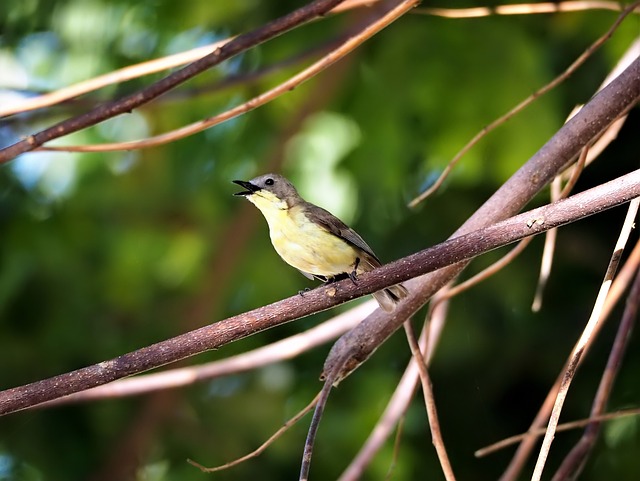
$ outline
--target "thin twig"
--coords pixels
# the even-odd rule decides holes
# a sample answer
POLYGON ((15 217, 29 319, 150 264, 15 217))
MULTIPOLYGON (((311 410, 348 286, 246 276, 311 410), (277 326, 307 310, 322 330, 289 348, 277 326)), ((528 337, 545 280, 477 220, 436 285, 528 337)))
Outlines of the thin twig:
MULTIPOLYGON (((614 420, 629 416, 640 416, 640 408, 635 408, 598 415, 579 420, 563 423, 558 425, 556 432, 562 432, 586 426, 594 422, 598 422, 614 420)), ((520 442, 529 436, 539 437, 545 434, 546 429, 544 427, 509 437, 475 451, 474 456, 480 458, 496 452, 516 443, 520 442)))
POLYGON ((319 400, 321 393, 318 393, 308 405, 293 416, 260 446, 255 450, 250 453, 235 460, 216 467, 206 467, 199 463, 187 458, 187 462, 206 473, 210 473, 231 468, 259 455, 263 453, 268 447, 305 416, 309 412, 310 412, 319 400))
POLYGON ((393 448, 392 459, 388 469, 385 477, 385 481, 390 481, 393 475, 397 462, 399 455, 404 425, 404 421, 407 419, 404 415, 398 420, 395 438, 393 448))
MULTIPOLYGON (((324 381, 323 388, 319 394, 307 435, 304 446, 300 472, 299 481, 308 481, 314 444, 321 419, 324 412, 329 395, 337 377, 335 376, 328 376, 324 381)), ((345 355, 343 362, 348 361, 345 355)))
POLYGON ((48 93, 22 100, 18 103, 0 107, 0 118, 18 113, 22 113, 58 104, 113 84, 127 81, 136 78, 183 65, 196 60, 210 54, 232 39, 228 38, 206 45, 175 54, 131 65, 48 93))
MULTIPOLYGON (((550 389, 544 401, 526 433, 517 437, 521 443, 518 447, 507 468, 501 477, 499 481, 511 481, 517 479, 535 444, 538 435, 543 435, 547 428, 540 428, 548 420, 562 377, 562 373, 566 368, 566 364, 554 384, 550 389)), ((614 280, 602 310, 601 320, 606 320, 610 314, 640 267, 640 241, 638 241, 626 262, 614 280)), ((603 326, 603 321, 598 325, 591 338, 591 343, 586 346, 585 353, 587 353, 603 326)))
POLYGON ((521 240, 518 244, 505 255, 495 262, 470 278, 448 289, 446 293, 437 299, 433 298, 431 305, 433 306, 437 302, 442 302, 451 299, 492 276, 504 268, 516 258, 529 244, 534 238, 530 237, 521 240))
POLYGON ((532 481, 540 481, 550 449, 563 405, 571 382, 581 361, 585 348, 591 337, 595 328, 600 321, 601 311, 621 257, 622 252, 630 234, 640 203, 640 199, 635 199, 630 203, 627 214, 601 287, 595 302, 592 313, 582 334, 570 356, 567 368, 563 377, 550 418, 533 474, 532 481))
MULTIPOLYGON (((386 441, 395 427, 405 415, 412 399, 419 379, 418 368, 412 357, 382 415, 363 446, 337 481, 355 481, 361 479, 365 467, 370 464, 376 454, 386 441)), ((431 311, 431 315, 425 322, 425 326, 418 342, 421 350, 427 350, 427 364, 434 353, 433 348, 437 344, 448 310, 449 302, 441 302, 431 311)))
POLYGON ((586 160, 591 150, 589 147, 584 147, 581 152, 577 162, 573 167, 571 171, 570 177, 558 197, 558 199, 566 198, 572 191, 581 175, 583 171, 586 164, 586 160))
POLYGON ((608 40, 626 17, 629 14, 640 5, 640 1, 636 1, 625 8, 605 34, 599 38, 591 45, 560 75, 525 99, 504 115, 490 123, 474 136, 453 158, 447 165, 435 183, 424 192, 415 198, 409 203, 409 207, 416 207, 418 204, 438 190, 460 159, 484 137, 489 133, 501 125, 526 108, 538 98, 551 90, 564 81, 571 75, 598 49, 608 40))
MULTIPOLYGON (((609 127, 606 131, 601 134, 595 141, 590 144, 589 149, 585 163, 585 167, 590 165, 604 150, 608 145, 614 141, 625 122, 628 115, 629 109, 625 109, 609 127)), ((605 78, 599 87, 598 91, 605 87, 614 79, 630 64, 637 58, 640 50, 640 36, 629 45, 614 67, 605 78)), ((584 105, 577 105, 573 110, 568 117, 570 119, 582 109, 584 105)), ((563 178, 571 177, 576 172, 572 169, 568 169, 562 173, 563 178)))
POLYGON ((607 316, 612 312, 613 308, 619 301, 635 275, 636 271, 640 269, 640 240, 638 240, 627 260, 625 264, 619 272, 612 285, 608 296, 603 307, 603 316, 607 316))
POLYGON ((431 8, 425 7, 415 9, 415 13, 420 14, 459 19, 462 18, 477 18, 495 15, 523 15, 568 12, 573 12, 587 10, 599 10, 622 11, 622 3, 610 1, 585 1, 567 1, 555 3, 551 2, 543 3, 532 3, 505 5, 500 5, 492 7, 483 7, 452 9, 440 8, 431 8))
MULTIPOLYGON (((543 293, 549 279, 554 255, 557 236, 557 229, 552 229, 545 234, 545 241, 543 251, 539 277, 531 309, 534 312, 539 312, 542 305, 543 293)), ((573 166, 570 179, 562 190, 561 188, 562 176, 558 174, 551 185, 551 197, 552 201, 567 197, 575 185, 584 167, 589 150, 588 148, 583 148, 580 155, 577 163, 573 166)))
POLYGON ((412 354, 413 358, 417 365, 422 387, 429 424, 433 442, 444 476, 447 481, 455 481, 455 476, 448 456, 446 450, 439 423, 432 384, 427 368, 425 360, 417 341, 409 320, 404 323, 406 335, 412 354))

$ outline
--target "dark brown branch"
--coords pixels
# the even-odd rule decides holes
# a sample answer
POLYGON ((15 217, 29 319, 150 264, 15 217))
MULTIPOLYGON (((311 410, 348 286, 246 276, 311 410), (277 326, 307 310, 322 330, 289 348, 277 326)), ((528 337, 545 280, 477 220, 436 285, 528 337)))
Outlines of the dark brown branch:
MULTIPOLYGON (((546 185, 574 159, 583 147, 591 144, 616 118, 635 105, 640 99, 640 58, 636 58, 618 77, 596 95, 571 119, 559 131, 452 235, 459 236, 499 221, 517 213, 546 185)), ((350 352, 350 360, 339 378, 343 379, 363 362, 414 313, 423 306, 434 293, 460 273, 467 263, 463 262, 458 265, 432 273, 409 283, 410 295, 390 316, 378 309, 359 325, 336 342, 325 363, 325 374, 334 369, 336 359, 341 359, 345 351, 350 352)))
POLYGON ((323 414, 325 410, 327 401, 334 383, 337 379, 326 379, 322 389, 319 394, 307 435, 304 446, 299 477, 299 481, 308 481, 313 450, 320 422, 323 414))
MULTIPOLYGON (((101 363, 30 384, 0 392, 0 415, 13 412, 157 367, 209 350, 214 349, 272 327, 322 311, 389 286, 460 262, 528 236, 538 234, 551 228, 566 224, 624 203, 640 195, 640 169, 607 183, 569 198, 519 215, 483 229, 454 238, 360 276, 357 286, 348 280, 317 288, 301 296, 297 295, 224 320, 101 363)), ((399 305, 393 317, 402 316, 403 308, 399 305)))
POLYGON ((129 113, 134 109, 152 100, 191 78, 216 65, 242 52, 327 13, 344 0, 315 0, 307 5, 252 31, 238 36, 210 54, 169 75, 147 87, 116 101, 105 103, 86 113, 66 120, 26 138, 0 151, 0 163, 10 160, 22 153, 31 151, 49 141, 77 131, 124 113, 129 113))

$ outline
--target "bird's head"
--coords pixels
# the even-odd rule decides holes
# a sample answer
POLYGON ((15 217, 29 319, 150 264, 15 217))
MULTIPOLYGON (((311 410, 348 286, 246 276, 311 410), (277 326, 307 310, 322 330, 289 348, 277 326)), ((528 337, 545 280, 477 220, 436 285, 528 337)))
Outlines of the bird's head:
POLYGON ((294 186, 285 178, 277 174, 265 174, 248 181, 234 180, 233 183, 238 184, 246 190, 233 194, 239 196, 244 196, 262 210, 265 207, 284 209, 291 207, 301 200, 301 199, 294 186))

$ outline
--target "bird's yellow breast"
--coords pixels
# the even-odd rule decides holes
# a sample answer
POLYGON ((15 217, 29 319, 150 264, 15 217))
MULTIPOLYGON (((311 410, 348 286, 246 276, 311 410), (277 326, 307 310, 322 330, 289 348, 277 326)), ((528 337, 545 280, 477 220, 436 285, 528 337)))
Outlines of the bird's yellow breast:
POLYGON ((299 270, 311 274, 322 276, 334 276, 339 274, 352 272, 357 255, 355 248, 343 239, 329 232, 322 227, 310 221, 305 214, 303 208, 299 205, 288 208, 286 203, 268 192, 261 191, 247 198, 258 207, 266 219, 269 226, 270 236, 274 248, 284 261, 299 270))

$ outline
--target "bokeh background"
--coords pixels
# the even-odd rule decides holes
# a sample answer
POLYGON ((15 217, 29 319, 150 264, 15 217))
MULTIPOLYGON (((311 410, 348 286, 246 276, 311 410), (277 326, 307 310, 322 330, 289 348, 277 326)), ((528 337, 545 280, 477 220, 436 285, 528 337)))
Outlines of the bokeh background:
MULTIPOLYGON (((479 130, 560 73, 616 20, 617 12, 598 11, 453 20, 413 13, 402 18, 332 68, 266 106, 187 139, 141 151, 83 154, 40 152, 24 155, 0 167, 0 388, 4 389, 83 367, 280 299, 315 285, 281 261, 271 247, 263 218, 245 201, 234 197, 233 179, 247 179, 268 171, 283 171, 307 199, 329 209, 358 230, 384 261, 397 259, 445 239, 561 126, 574 105, 587 101, 640 31, 640 18, 634 15, 567 81, 480 142, 461 162, 439 193, 414 211, 405 204, 434 181, 449 160, 479 130)), ((562 228, 542 311, 531 313, 543 239, 539 238, 505 270, 455 300, 431 369, 444 438, 458 479, 496 479, 511 457, 510 449, 484 459, 474 459, 473 450, 526 429, 586 322, 624 215, 622 208, 562 228)), ((315 395, 329 344, 291 361, 181 389, 146 396, 22 412, 0 419, 0 480, 194 480, 210 478, 185 462, 188 457, 208 465, 222 464, 255 448, 315 395)), ((0 104, 54 90, 121 67, 193 48, 252 29, 305 3, 300 1, 3 0, 0 4, 0 104)), ((138 110, 60 140, 59 145, 124 141, 160 133, 223 111, 283 81, 319 55, 318 51, 368 16, 364 8, 312 23, 242 54, 138 110)), ((405 338, 399 332, 332 394, 320 430, 312 465, 312 479, 337 479, 373 428, 410 357, 405 338)), ((390 439, 362 479, 384 479, 393 463, 390 480, 442 479, 430 438, 420 392, 406 416, 397 459, 390 439)), ((583 475, 583 480, 634 479, 640 468, 640 422, 631 416, 607 424, 583 475)), ((161 73, 112 86, 57 107, 0 119, 0 143, 3 147, 30 133, 149 84, 161 73)), ((213 479, 296 479, 308 422, 307 418, 260 456, 213 479)), ((617 139, 579 181, 579 191, 637 168, 640 115, 635 109, 617 139)), ((586 417, 621 313, 617 309, 572 385, 562 420, 586 417)), ((322 322, 349 305, 277 328, 188 360, 184 365, 204 363, 262 346, 322 322)), ((639 406, 640 354, 635 336, 613 393, 610 410, 639 406)), ((575 432, 557 435, 548 465, 550 473, 580 435, 575 432)), ((476 259, 464 275, 477 272, 507 252, 503 250, 476 259)), ((467 7, 486 4, 456 2, 441 6, 467 7)), ((547 190, 535 202, 546 203, 547 190)))

